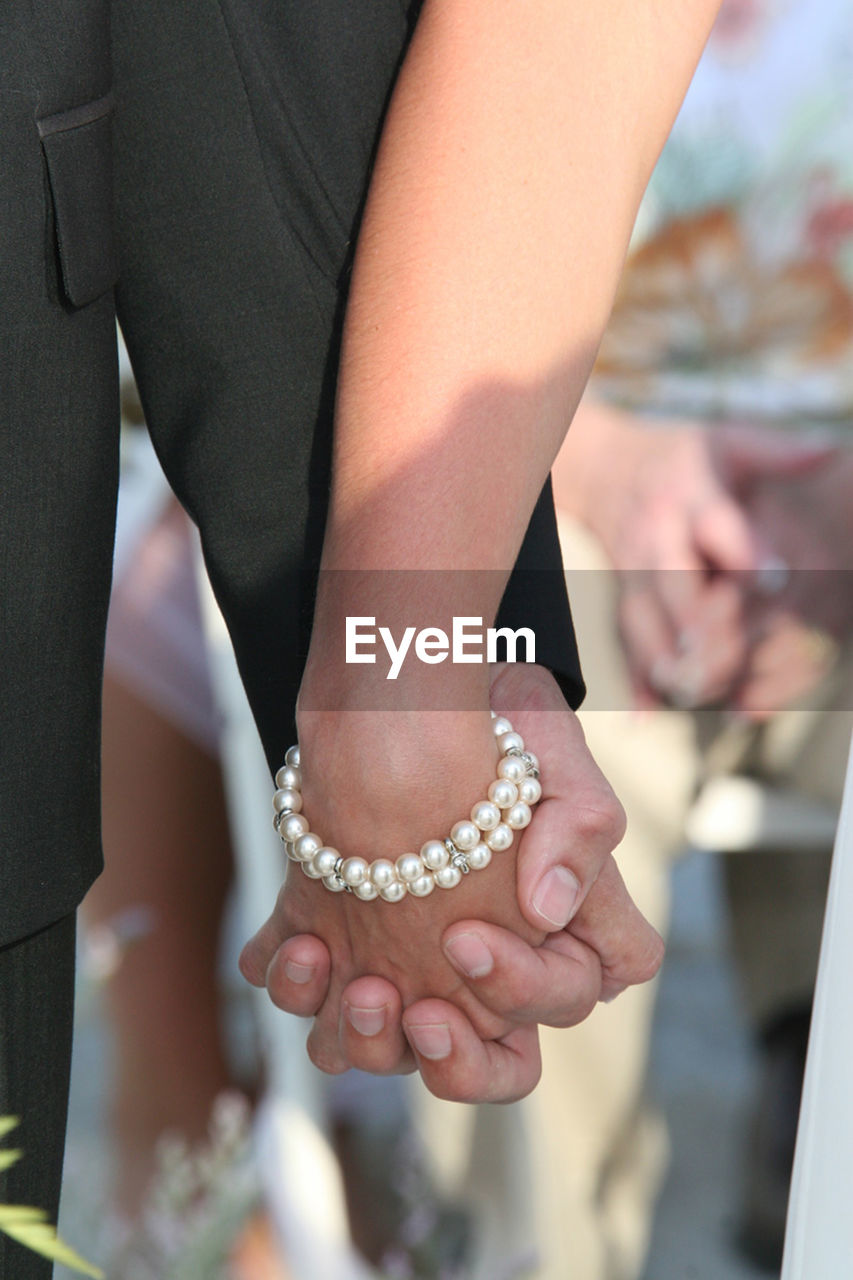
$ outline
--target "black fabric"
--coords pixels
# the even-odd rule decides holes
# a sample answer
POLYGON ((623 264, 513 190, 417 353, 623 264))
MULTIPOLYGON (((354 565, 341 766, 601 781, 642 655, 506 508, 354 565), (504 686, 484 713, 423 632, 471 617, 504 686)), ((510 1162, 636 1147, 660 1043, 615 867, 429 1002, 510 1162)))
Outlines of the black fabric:
MULTIPOLYGON (((113 301, 109 290, 85 307, 72 305, 61 279, 59 241, 38 121, 106 97, 110 87, 108 8, 104 0, 5 0, 0 7, 0 495, 0 943, 16 940, 73 910, 100 867, 99 814, 99 734, 102 649, 110 575, 118 449, 117 426, 118 398, 113 301)), ((108 150, 101 144, 85 149, 77 190, 109 191, 108 150)), ((77 267, 83 264, 74 239, 67 247, 77 267)))
MULTIPOLYGON (((75 919, 73 914, 26 939, 0 948, 0 1115, 20 1116, 21 1122, 2 1145, 23 1151, 22 1159, 0 1175, 0 1203, 32 1205, 45 1210, 54 1224, 57 1219, 60 1191, 71 1053, 75 955, 75 919)), ((50 1280, 51 1264, 0 1233, 0 1280, 50 1280)))
MULTIPOLYGON (((119 310, 155 445, 175 490, 201 528, 205 555, 269 759, 277 764, 293 736, 292 712, 307 641, 328 491, 334 383, 351 253, 382 116, 418 8, 390 0, 355 6, 343 0, 114 0, 113 12, 113 146, 119 310)), ((110 291, 86 302, 110 281, 108 218, 109 114, 56 130, 55 117, 106 99, 112 87, 104 58, 105 11, 95 0, 7 0, 0 18, 0 48, 16 50, 1 74, 4 162, 0 179, 0 233, 11 227, 11 285, 1 319, 0 451, 4 491, 0 522, 0 592, 2 596, 0 811, 0 942, 24 934, 71 909, 98 869, 98 695, 116 472, 116 393, 110 291), (94 246, 103 235, 103 264, 94 246)), ((548 491, 536 511, 521 560, 532 571, 514 580, 501 613, 501 624, 535 626, 539 658, 560 671, 573 702, 581 691, 548 491)))
POLYGON ((117 270, 113 233, 113 186, 111 132, 112 97, 108 97, 38 121, 46 163, 52 200, 52 209, 62 281, 66 297, 73 306, 81 307, 93 301, 115 284, 117 270))
MULTIPOLYGON (((155 443, 173 486, 200 526, 210 576, 230 627, 243 677, 270 763, 279 762, 293 735, 291 713, 307 642, 328 489, 334 386, 349 260, 385 106, 414 16, 392 0, 359 7, 323 0, 309 5, 251 0, 193 0, 177 7, 167 0, 141 8, 124 0, 115 6, 116 150, 120 260, 119 310, 155 443), (174 174, 174 155, 182 159, 179 177, 174 174)), ((539 505, 524 555, 528 573, 513 585, 501 621, 534 625, 547 661, 562 672, 574 702, 581 693, 549 488, 539 505)))

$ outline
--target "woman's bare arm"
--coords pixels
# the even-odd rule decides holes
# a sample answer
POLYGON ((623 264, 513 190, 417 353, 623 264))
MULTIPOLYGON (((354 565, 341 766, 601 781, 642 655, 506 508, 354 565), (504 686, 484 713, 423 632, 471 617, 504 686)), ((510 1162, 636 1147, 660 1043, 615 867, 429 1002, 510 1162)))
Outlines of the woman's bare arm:
MULTIPOLYGON (((612 300, 639 199, 683 95, 717 8, 716 0, 528 0, 426 0, 389 108, 356 255, 340 374, 331 506, 324 550, 324 570, 360 570, 359 574, 324 574, 299 710, 306 806, 328 841, 374 858, 381 849, 415 847, 465 814, 491 777, 496 755, 488 717, 487 667, 409 664, 388 702, 381 668, 345 665, 340 642, 347 614, 448 628, 453 614, 493 618, 532 508, 583 388, 612 300), (443 573, 403 575, 392 570, 437 570, 443 573), (441 704, 458 710, 425 712, 441 704)), ((344 1065, 336 1046, 342 985, 357 973, 380 973, 396 982, 406 1003, 426 994, 450 998, 473 1017, 481 1036, 506 1034, 506 1019, 492 1019, 469 997, 437 945, 442 927, 465 915, 508 925, 534 943, 559 925, 536 909, 537 896, 557 861, 574 869, 578 893, 557 914, 577 910, 607 862, 620 825, 602 794, 561 844, 524 863, 532 838, 521 844, 517 882, 512 855, 450 892, 396 905, 353 903, 293 874, 246 967, 259 975, 280 941, 299 931, 320 934, 332 951, 332 983, 313 1040, 315 1058, 332 1069, 344 1065)))
POLYGON ((638 203, 677 110, 718 6, 715 0, 426 0, 387 118, 357 251, 341 364, 332 505, 324 561, 327 566, 510 569, 530 512, 576 406, 612 303, 638 203), (482 478, 492 500, 472 502, 472 485, 482 478))

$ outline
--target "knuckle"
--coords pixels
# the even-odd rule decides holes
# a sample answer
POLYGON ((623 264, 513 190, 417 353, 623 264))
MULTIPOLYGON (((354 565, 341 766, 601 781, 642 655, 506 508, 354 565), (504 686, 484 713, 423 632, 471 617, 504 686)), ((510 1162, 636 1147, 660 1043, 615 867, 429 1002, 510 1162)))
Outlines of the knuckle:
POLYGON ((584 1022, 591 1013, 600 999, 601 985, 600 969, 597 976, 589 975, 587 982, 573 993, 571 1002, 568 1006, 564 1003, 560 1008, 556 1009, 547 1021, 547 1025, 559 1028, 567 1028, 576 1026, 584 1022))
POLYGON ((461 1103, 470 1103, 480 1101, 475 1089, 473 1080, 466 1073, 450 1072, 434 1067, 421 1066, 422 1078, 429 1092, 439 1100, 461 1103))
POLYGON ((535 1065, 520 1078, 513 1080, 511 1084, 504 1082, 502 1086, 492 1092, 488 1100, 494 1104, 506 1105, 520 1101, 531 1093, 537 1087, 542 1075, 542 1064, 538 1060, 535 1065))
POLYGON ((661 967, 664 958, 665 944, 659 934, 649 926, 646 926, 642 940, 628 950, 618 962, 611 962, 608 966, 608 977, 622 984, 633 985, 640 985, 655 978, 661 967))
POLYGON ((610 789, 588 798, 586 802, 574 810, 574 824, 577 837, 585 843, 607 846, 608 852, 617 846, 624 836, 627 824, 627 818, 623 807, 610 789))
POLYGON ((571 1025, 578 1025, 588 1018, 596 1006, 600 997, 601 985, 599 981, 587 989, 576 1003, 574 1011, 575 1016, 574 1021, 571 1025))
POLYGON ((472 1073, 461 1078, 457 1076, 455 1088, 451 1100, 469 1104, 474 1104, 493 1100, 492 1094, 493 1084, 491 1080, 485 1081, 472 1073))
POLYGON ((638 975, 636 982, 641 983, 649 981, 657 975, 661 968, 665 954, 665 944, 660 935, 652 930, 652 935, 640 956, 636 967, 638 975))
POLYGON ((247 943, 238 959, 238 968, 244 979, 252 985, 258 987, 264 987, 264 975, 263 966, 260 964, 253 945, 247 943))
POLYGON ((486 1072, 481 1058, 479 1062, 467 1060, 464 1055, 454 1053, 450 1058, 440 1062, 425 1062, 421 1064, 421 1075, 429 1091, 436 1097, 446 1101, 471 1104, 491 1101, 494 1084, 491 1071, 486 1072))
POLYGON ((334 1049, 330 1050, 323 1040, 312 1032, 306 1043, 306 1049, 309 1059, 315 1067, 326 1074, 335 1075, 344 1073, 349 1067, 342 1059, 339 1052, 334 1049))

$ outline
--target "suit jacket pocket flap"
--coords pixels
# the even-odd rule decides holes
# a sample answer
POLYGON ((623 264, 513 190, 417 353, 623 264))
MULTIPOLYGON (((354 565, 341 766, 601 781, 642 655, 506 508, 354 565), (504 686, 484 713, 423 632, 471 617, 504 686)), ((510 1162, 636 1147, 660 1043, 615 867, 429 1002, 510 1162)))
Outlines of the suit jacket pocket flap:
POLYGON ((111 135, 112 98, 106 97, 80 107, 41 119, 39 127, 48 173, 62 282, 68 300, 76 307, 82 307, 104 293, 115 283, 117 273, 113 229, 113 193, 111 135))

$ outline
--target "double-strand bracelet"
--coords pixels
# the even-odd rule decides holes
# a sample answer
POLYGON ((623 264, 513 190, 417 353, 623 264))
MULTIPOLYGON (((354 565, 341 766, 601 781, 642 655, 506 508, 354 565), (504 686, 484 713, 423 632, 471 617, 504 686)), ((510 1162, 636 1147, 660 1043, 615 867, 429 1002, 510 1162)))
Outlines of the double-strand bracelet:
POLYGON ((309 877, 321 881, 331 892, 348 892, 365 901, 378 898, 397 903, 409 895, 423 899, 437 886, 447 890, 459 884, 463 876, 488 866, 494 854, 511 848, 515 831, 525 828, 531 821, 532 809, 542 796, 537 756, 525 749, 524 742, 505 717, 493 714, 493 727, 501 754, 496 778, 488 788, 488 798, 474 804, 469 818, 455 823, 446 839, 430 839, 421 846, 419 853, 405 852, 395 859, 379 858, 371 863, 359 856, 344 857, 337 849, 325 845, 320 836, 311 830, 303 809, 299 746, 288 749, 283 767, 277 771, 273 824, 284 844, 287 855, 309 877))

